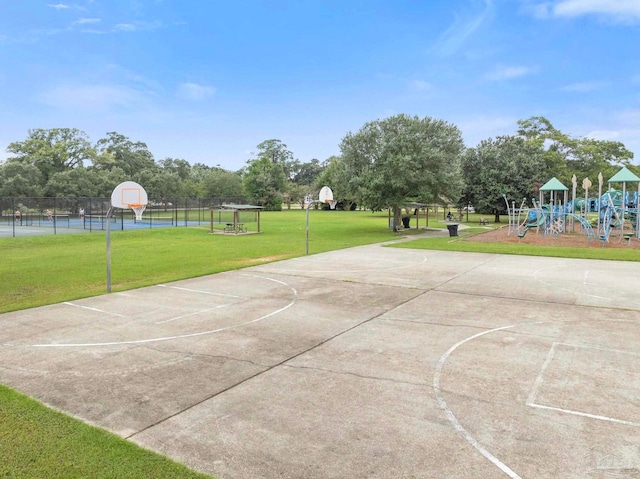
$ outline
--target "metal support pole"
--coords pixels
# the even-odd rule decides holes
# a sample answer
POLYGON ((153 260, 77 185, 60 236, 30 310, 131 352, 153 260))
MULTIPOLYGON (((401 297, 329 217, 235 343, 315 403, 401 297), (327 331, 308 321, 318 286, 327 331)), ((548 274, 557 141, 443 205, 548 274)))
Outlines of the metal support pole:
POLYGON ((106 219, 107 224, 106 227, 106 250, 107 272, 107 292, 111 294, 111 243, 110 230, 111 232, 110 223, 110 218, 114 208, 110 207, 107 212, 106 219))
POLYGON ((322 203, 318 200, 314 200, 308 203, 306 210, 306 255, 310 254, 309 253, 309 211, 311 206, 316 203, 322 203))

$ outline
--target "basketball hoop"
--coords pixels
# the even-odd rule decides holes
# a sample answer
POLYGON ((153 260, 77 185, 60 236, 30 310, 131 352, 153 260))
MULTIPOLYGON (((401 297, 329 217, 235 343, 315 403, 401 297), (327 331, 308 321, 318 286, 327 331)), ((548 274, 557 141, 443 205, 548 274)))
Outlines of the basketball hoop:
POLYGON ((331 210, 335 210, 336 206, 338 202, 337 200, 326 200, 325 203, 329 204, 331 210))
POLYGON ((138 221, 142 220, 142 215, 146 207, 146 204, 128 204, 128 207, 134 211, 137 222, 138 221))

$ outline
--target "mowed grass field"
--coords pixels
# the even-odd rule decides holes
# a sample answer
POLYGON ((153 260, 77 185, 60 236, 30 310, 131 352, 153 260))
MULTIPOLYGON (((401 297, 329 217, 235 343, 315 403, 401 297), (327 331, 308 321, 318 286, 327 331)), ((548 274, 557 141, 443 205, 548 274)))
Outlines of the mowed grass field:
MULTIPOLYGON (((0 477, 23 478, 179 478, 205 477, 152 452, 140 448, 109 433, 50 409, 8 388, 0 386, 0 477)), ((207 228, 163 228, 112 233, 112 290, 118 291, 208 274, 305 255, 306 233, 305 210, 261 213, 261 235, 210 235, 207 228)), ((106 293, 106 242, 104 233, 0 239, 0 313, 106 293)), ((387 213, 324 211, 312 210, 310 214, 310 254, 391 240, 419 231, 413 230, 399 234, 389 231, 387 213)), ((423 239, 397 245, 401 247, 496 253, 583 257, 602 259, 637 260, 637 252, 624 250, 560 248, 464 242, 459 239, 484 230, 475 228, 461 231, 461 238, 444 237, 423 239)), ((470 225, 478 225, 479 215, 469 215, 470 225)), ((430 227, 445 227, 442 223, 431 220, 430 227)))

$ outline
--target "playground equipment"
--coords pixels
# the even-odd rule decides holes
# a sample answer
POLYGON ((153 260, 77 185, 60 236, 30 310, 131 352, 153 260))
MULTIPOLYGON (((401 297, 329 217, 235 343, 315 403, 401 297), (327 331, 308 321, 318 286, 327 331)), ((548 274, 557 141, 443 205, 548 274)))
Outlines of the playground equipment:
POLYGON ((521 228, 525 225, 527 216, 529 212, 529 208, 525 206, 526 204, 526 198, 523 198, 522 202, 519 208, 515 208, 515 202, 512 202, 510 206, 507 196, 503 194, 503 198, 506 204, 509 222, 508 235, 511 235, 512 232, 521 233, 521 228), (521 215, 524 215, 525 220, 521 220, 521 215))
POLYGON ((551 204, 547 205, 541 205, 534 200, 534 209, 530 210, 525 223, 522 224, 518 231, 518 237, 523 238, 531 228, 536 228, 539 233, 541 229, 544 235, 555 236, 567 232, 567 221, 569 220, 578 222, 584 234, 586 234, 589 241, 594 240, 596 235, 589 221, 583 216, 572 213, 573 205, 569 203, 563 206, 562 204, 556 205, 551 204))
POLYGON ((592 199, 588 195, 592 182, 586 177, 581 184, 585 192, 584 198, 576 198, 577 178, 573 175, 572 199, 568 201, 568 188, 554 177, 540 188, 540 197, 538 201, 532 200, 533 208, 527 208, 524 198, 519 208, 515 208, 515 202, 509 203, 507 197, 503 194, 509 218, 509 227, 508 234, 516 233, 521 239, 534 227, 537 233, 553 236, 570 231, 575 233, 575 224, 579 225, 590 241, 596 237, 601 241, 603 246, 614 236, 629 242, 634 238, 640 240, 640 222, 638 216, 640 205, 640 177, 624 167, 609 180, 609 189, 603 193, 603 183, 602 172, 598 176, 598 196, 592 199), (626 191, 626 183, 637 183, 638 189, 634 192, 626 191), (613 188, 612 183, 622 184, 622 191, 613 188), (547 191, 551 195, 546 204, 544 195, 547 191), (592 223, 598 227, 595 232, 592 223), (559 197, 562 193, 564 201, 559 197))

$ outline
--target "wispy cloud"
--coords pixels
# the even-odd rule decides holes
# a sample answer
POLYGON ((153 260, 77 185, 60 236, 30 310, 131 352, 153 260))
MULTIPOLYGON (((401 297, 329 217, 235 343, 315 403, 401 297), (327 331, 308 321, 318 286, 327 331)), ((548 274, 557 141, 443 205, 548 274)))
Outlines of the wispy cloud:
POLYGON ((454 12, 454 21, 444 33, 440 37, 432 48, 433 52, 444 57, 452 54, 459 50, 466 41, 486 22, 492 17, 493 11, 493 0, 482 0, 482 2, 474 1, 475 4, 482 3, 483 9, 478 13, 470 14, 466 12, 462 13, 454 12))
POLYGON ((60 10, 64 9, 68 9, 71 7, 68 5, 60 3, 56 4, 48 4, 48 7, 60 10))
POLYGON ((162 23, 158 21, 145 22, 139 21, 134 22, 126 23, 119 23, 114 26, 114 31, 128 32, 141 31, 149 31, 154 30, 161 27, 162 23))
POLYGON ((580 82, 567 85, 561 88, 562 91, 571 92, 583 93, 597 91, 605 87, 610 83, 604 82, 597 82, 580 82))
POLYGON ((640 1, 636 0, 561 0, 551 1, 521 0, 523 4, 523 10, 539 18, 562 17, 576 17, 586 15, 595 15, 608 20, 620 23, 635 23, 640 21, 640 1))
POLYGON ((215 94, 215 88, 210 86, 198 84, 198 83, 185 82, 179 85, 177 92, 177 96, 180 98, 193 101, 199 101, 207 99, 215 94))
POLYGON ((535 69, 525 66, 518 66, 498 65, 498 66, 484 75, 484 80, 496 81, 509 80, 517 78, 533 73, 535 69))
POLYGON ((102 19, 98 18, 81 18, 72 23, 75 25, 84 25, 100 23, 102 19))

